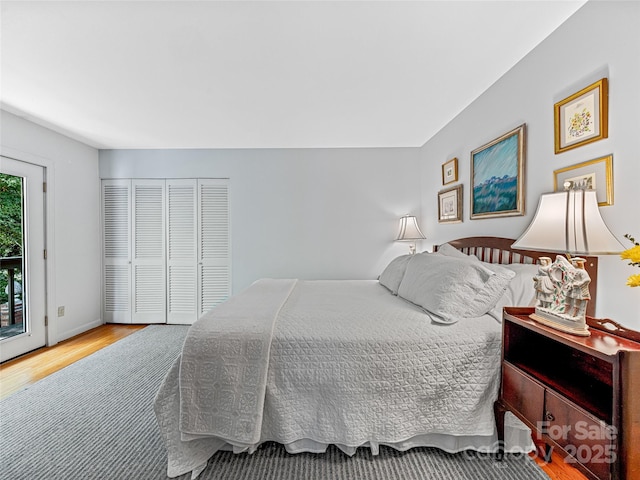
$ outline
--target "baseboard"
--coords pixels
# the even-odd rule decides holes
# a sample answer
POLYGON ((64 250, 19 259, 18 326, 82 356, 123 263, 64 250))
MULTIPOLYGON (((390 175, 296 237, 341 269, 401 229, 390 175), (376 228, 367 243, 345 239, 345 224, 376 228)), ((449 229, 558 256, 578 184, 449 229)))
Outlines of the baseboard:
POLYGON ((57 341, 60 342, 80 334, 104 324, 104 322, 100 318, 88 323, 87 323, 68 331, 62 331, 58 327, 58 336, 57 341))

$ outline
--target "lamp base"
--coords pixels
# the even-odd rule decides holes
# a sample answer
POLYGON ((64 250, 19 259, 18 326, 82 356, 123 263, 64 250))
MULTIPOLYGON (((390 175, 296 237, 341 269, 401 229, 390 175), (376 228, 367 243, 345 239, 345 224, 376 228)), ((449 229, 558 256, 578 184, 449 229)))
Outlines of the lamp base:
POLYGON ((541 310, 536 308, 534 313, 533 313, 528 317, 542 324, 563 332, 579 336, 590 336, 590 332, 588 326, 584 317, 577 319, 568 319, 550 312, 541 310))
POLYGON ((575 257, 570 261, 563 256, 558 255, 552 264, 550 257, 541 257, 538 274, 534 279, 534 286, 536 290, 536 303, 535 312, 530 316, 533 320, 558 330, 575 335, 584 336, 590 336, 585 316, 587 306, 590 295, 588 287, 591 279, 584 267, 585 259, 575 257))

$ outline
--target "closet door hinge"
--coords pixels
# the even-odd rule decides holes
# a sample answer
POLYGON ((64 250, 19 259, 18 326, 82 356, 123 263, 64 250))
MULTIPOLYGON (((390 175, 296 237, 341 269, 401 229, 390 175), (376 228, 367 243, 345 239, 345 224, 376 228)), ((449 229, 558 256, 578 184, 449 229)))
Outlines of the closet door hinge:
POLYGON ((47 257, 47 252, 46 248, 43 252, 43 257, 46 261, 47 257))
POLYGON ((45 315, 44 320, 44 324, 46 328, 48 325, 48 316, 45 315))
POLYGON ((43 182, 43 192, 46 193, 47 191, 47 183, 45 182, 43 182))

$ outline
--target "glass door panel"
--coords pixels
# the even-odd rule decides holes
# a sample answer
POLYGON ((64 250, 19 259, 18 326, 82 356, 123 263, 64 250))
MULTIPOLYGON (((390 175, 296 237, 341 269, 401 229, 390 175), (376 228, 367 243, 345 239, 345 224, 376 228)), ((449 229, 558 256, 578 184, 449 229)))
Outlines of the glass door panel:
POLYGON ((17 176, 0 173, 0 340, 24 333, 26 329, 26 320, 23 309, 24 301, 24 292, 23 288, 25 277, 23 258, 23 237, 24 199, 23 192, 24 178, 17 176))

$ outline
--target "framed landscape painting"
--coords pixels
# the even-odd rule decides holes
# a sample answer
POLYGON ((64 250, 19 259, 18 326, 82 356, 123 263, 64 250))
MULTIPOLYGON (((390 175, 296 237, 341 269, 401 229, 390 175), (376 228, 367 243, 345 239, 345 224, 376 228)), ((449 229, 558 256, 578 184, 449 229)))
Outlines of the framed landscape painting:
POLYGON ((477 219, 506 216, 524 215, 524 203, 525 139, 526 123, 516 128, 471 152, 471 206, 470 219, 477 219))

